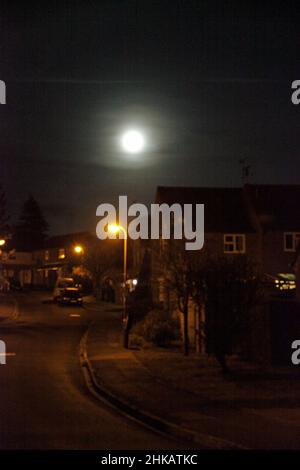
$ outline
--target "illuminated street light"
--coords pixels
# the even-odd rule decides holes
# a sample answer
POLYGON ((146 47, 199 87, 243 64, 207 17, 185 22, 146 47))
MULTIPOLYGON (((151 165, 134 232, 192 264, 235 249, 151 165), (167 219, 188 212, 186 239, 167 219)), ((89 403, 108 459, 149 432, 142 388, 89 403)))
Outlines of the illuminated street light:
POLYGON ((124 325, 123 334, 124 332, 123 341, 124 347, 128 350, 129 332, 129 319, 126 313, 126 292, 127 270, 127 231, 121 225, 113 224, 109 224, 108 227, 108 231, 113 234, 116 234, 123 231, 124 237, 124 253, 123 276, 123 317, 124 325))
POLYGON ((112 224, 108 225, 108 231, 113 234, 116 234, 120 232, 120 231, 123 232, 124 236, 124 264, 123 273, 124 289, 126 288, 127 272, 127 233, 125 229, 120 225, 115 224, 112 224))
POLYGON ((0 246, 1 246, 5 245, 6 241, 4 239, 0 239, 0 246))
POLYGON ((74 252, 77 254, 82 254, 83 250, 83 247, 79 245, 78 245, 74 247, 74 252))
POLYGON ((111 224, 109 225, 108 226, 108 231, 114 234, 119 233, 123 228, 123 232, 124 231, 123 227, 120 226, 115 224, 111 224))

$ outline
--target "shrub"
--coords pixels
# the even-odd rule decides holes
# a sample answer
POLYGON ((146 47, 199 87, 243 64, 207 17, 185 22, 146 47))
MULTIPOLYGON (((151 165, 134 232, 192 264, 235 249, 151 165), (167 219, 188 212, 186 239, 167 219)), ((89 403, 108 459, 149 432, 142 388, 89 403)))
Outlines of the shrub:
POLYGON ((176 318, 166 310, 154 309, 148 313, 144 319, 135 325, 134 330, 135 335, 141 336, 145 341, 150 342, 158 346, 164 346, 172 341, 180 338, 180 323, 178 318, 176 318))

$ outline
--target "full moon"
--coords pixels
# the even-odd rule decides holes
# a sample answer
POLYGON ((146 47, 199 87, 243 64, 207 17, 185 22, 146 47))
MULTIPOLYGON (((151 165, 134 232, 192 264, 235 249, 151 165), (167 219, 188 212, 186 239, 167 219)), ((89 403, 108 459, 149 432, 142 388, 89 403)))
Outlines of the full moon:
POLYGON ((130 130, 126 132, 125 132, 123 136, 122 137, 121 142, 123 150, 128 153, 138 153, 142 151, 144 147, 145 144, 144 137, 139 131, 134 130, 130 130))

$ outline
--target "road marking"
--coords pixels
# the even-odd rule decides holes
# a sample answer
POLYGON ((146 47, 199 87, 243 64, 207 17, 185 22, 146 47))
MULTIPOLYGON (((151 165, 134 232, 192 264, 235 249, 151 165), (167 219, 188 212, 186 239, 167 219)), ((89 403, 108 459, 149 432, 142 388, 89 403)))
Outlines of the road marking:
POLYGON ((70 317, 80 317, 80 314, 70 314, 70 317))
POLYGON ((6 365, 6 357, 15 356, 16 356, 16 353, 12 352, 1 352, 0 355, 0 364, 2 365, 6 365), (4 355, 4 359, 3 357, 4 355))

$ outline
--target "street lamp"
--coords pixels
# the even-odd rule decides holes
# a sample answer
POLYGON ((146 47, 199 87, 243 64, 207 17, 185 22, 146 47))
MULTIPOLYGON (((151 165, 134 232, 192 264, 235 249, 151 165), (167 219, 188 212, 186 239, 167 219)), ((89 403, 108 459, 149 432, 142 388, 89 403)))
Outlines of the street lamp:
POLYGON ((74 248, 74 252, 77 254, 82 254, 83 250, 83 247, 79 245, 76 245, 74 248))
POLYGON ((120 225, 114 224, 109 224, 108 227, 108 231, 113 234, 116 234, 122 232, 124 235, 124 246, 123 269, 123 283, 124 287, 123 292, 123 314, 124 330, 123 343, 125 348, 128 349, 129 333, 129 328, 130 328, 128 315, 126 315, 126 292, 127 270, 127 232, 125 228, 120 225))
POLYGON ((4 246, 6 242, 6 240, 4 239, 0 239, 0 246, 4 246))

